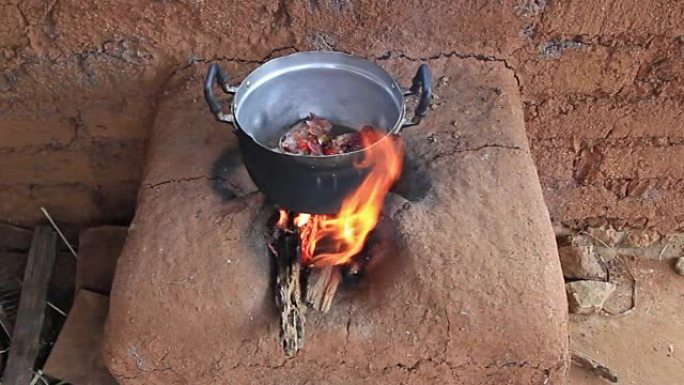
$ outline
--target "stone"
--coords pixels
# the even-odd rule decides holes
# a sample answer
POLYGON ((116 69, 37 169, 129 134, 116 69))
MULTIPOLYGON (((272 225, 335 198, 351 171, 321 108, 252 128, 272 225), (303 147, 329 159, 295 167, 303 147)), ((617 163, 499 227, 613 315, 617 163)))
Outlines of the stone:
POLYGON ((627 236, 622 243, 622 246, 627 247, 642 248, 650 246, 659 241, 662 238, 658 232, 651 230, 632 230, 628 232, 627 236))
POLYGON ((578 236, 574 236, 570 245, 562 246, 559 249, 559 256, 564 277, 568 279, 593 280, 600 280, 602 281, 606 279, 606 269, 599 261, 593 249, 593 245, 584 237, 578 236))
POLYGON ((616 289, 616 285, 609 282, 585 280, 570 282, 565 285, 568 298, 569 308, 571 313, 588 315, 595 313, 601 310, 605 302, 608 298, 616 289))
MULTIPOLYGON (((392 229, 388 248, 376 253, 357 286, 340 288, 328 314, 307 313, 305 347, 289 360, 278 343, 278 315, 274 303, 272 271, 265 240, 266 219, 275 210, 258 191, 242 195, 218 192, 206 174, 230 152, 239 156, 238 144, 230 128, 215 121, 203 103, 188 103, 189 98, 201 99, 201 75, 189 81, 187 91, 173 93, 159 105, 135 216, 115 274, 104 351, 108 367, 122 385, 190 384, 252 384, 309 383, 333 385, 427 383, 470 385, 564 383, 568 352, 567 310, 561 269, 551 223, 528 146, 515 79, 502 63, 452 57, 430 60, 435 80, 446 75, 452 79, 439 90, 442 106, 428 115, 421 125, 403 131, 409 161, 403 177, 416 181, 419 173, 426 183, 394 190, 403 196, 384 219, 392 229)), ((390 59, 380 63, 403 84, 409 84, 418 64, 404 59, 390 59)), ((239 171, 241 163, 227 163, 226 176, 239 171)))
POLYGON ((684 257, 680 257, 676 259, 674 268, 677 273, 684 276, 684 257))
POLYGON ((127 234, 127 228, 120 226, 102 226, 83 230, 79 236, 79 243, 77 268, 76 277, 76 289, 86 289, 104 294, 109 294, 115 271, 117 261, 123 247, 127 234))
POLYGON ((70 383, 84 385, 118 385, 116 381, 107 370, 103 363, 101 350, 103 330, 108 311, 109 297, 85 290, 80 290, 77 295, 73 306, 45 365, 44 372, 51 376, 70 383))
POLYGON ((626 233, 623 231, 619 231, 611 227, 603 227, 601 228, 590 228, 587 232, 603 246, 613 247, 619 244, 625 237, 626 233))

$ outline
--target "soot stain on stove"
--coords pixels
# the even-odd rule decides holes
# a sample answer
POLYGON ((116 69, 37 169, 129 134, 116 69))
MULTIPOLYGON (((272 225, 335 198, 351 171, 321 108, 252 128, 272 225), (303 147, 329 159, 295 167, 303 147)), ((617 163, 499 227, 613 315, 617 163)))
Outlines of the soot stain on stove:
POLYGON ((268 246, 268 242, 272 241, 272 234, 267 229, 275 229, 275 222, 277 219, 277 211, 273 210, 273 206, 269 204, 264 204, 249 221, 256 225, 250 226, 246 229, 245 239, 247 239, 249 247, 252 253, 245 257, 251 259, 255 268, 262 271, 262 276, 267 278, 268 284, 268 290, 263 295, 262 305, 265 312, 274 317, 278 316, 276 310, 272 305, 272 300, 275 289, 275 281, 270 277, 274 277, 276 273, 276 264, 269 251, 268 246))
POLYGON ((362 250, 354 259, 354 262, 343 271, 343 275, 344 279, 343 283, 345 288, 364 290, 363 284, 367 282, 371 282, 387 274, 390 278, 392 274, 387 272, 393 270, 392 266, 399 266, 401 257, 398 246, 401 242, 401 235, 394 220, 388 217, 383 215, 374 230, 370 233, 362 250))
POLYGON ((390 191, 401 196, 405 199, 411 202, 416 202, 421 200, 426 197, 432 186, 432 183, 424 163, 418 160, 419 158, 413 150, 407 149, 406 153, 404 157, 403 170, 401 177, 390 191))
POLYGON ((210 175, 211 189, 225 201, 243 197, 253 192, 257 191, 257 188, 251 180, 244 166, 240 152, 235 149, 225 149, 212 164, 210 175))

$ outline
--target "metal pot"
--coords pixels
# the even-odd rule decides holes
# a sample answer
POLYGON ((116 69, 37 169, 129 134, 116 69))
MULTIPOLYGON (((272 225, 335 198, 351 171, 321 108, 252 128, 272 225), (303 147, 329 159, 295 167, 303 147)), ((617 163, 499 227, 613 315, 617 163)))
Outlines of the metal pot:
POLYGON ((424 64, 419 67, 410 89, 404 91, 389 74, 371 61, 337 52, 316 51, 297 53, 268 61, 249 74, 239 86, 230 86, 228 75, 216 64, 211 64, 204 83, 204 95, 211 111, 218 120, 233 125, 245 165, 253 181, 266 196, 280 207, 300 213, 331 214, 338 211, 344 198, 361 184, 367 173, 354 167, 363 157, 365 149, 345 154, 322 156, 295 155, 281 152, 278 147, 280 138, 294 124, 312 113, 341 125, 358 128, 369 125, 386 130, 388 136, 399 134, 404 127, 416 125, 426 116, 432 97, 430 69, 424 64), (231 112, 226 113, 215 96, 213 89, 216 82, 225 93, 234 95, 231 112), (405 118, 406 96, 419 95, 419 103, 412 117, 405 118))

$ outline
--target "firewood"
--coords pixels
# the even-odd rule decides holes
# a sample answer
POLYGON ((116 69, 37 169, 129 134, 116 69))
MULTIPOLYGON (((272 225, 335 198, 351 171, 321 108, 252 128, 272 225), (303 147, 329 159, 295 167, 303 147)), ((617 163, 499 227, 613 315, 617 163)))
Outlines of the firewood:
POLYGON ((572 352, 572 363, 589 371, 594 374, 607 380, 614 383, 618 383, 618 377, 611 369, 585 354, 577 352, 572 352))
POLYGON ((277 268, 275 288, 276 304, 280 312, 280 332, 279 339, 285 353, 288 357, 292 357, 303 347, 304 339, 305 314, 306 306, 301 299, 299 254, 300 254, 299 236, 297 232, 279 231, 276 236, 275 253, 271 252, 275 259, 277 268))
POLYGON ((326 313, 328 312, 342 277, 341 272, 339 267, 330 265, 320 268, 312 268, 309 274, 306 289, 306 302, 315 309, 326 313))
POLYGON ((29 384, 33 376, 34 365, 40 348, 40 336, 44 320, 47 292, 53 266, 56 256, 56 246, 57 236, 53 230, 48 227, 37 227, 34 232, 24 276, 18 310, 7 364, 2 383, 9 385, 22 385, 29 384))

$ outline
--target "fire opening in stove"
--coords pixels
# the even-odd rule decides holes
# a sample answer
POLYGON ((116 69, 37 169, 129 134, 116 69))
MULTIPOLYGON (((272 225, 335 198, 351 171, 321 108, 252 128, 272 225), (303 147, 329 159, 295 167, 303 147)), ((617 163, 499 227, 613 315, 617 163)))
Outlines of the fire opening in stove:
MULTIPOLYGON (((385 134, 370 130, 362 133, 362 142, 366 152, 364 159, 355 166, 360 169, 369 169, 368 174, 359 187, 345 198, 338 213, 331 215, 315 215, 304 213, 295 214, 292 222, 298 229, 301 242, 301 263, 306 266, 321 268, 327 266, 336 266, 349 264, 355 256, 362 251, 369 235, 376 226, 382 212, 385 197, 392 186, 401 175, 403 154, 403 142, 390 136, 380 141, 385 134)), ((279 210, 278 228, 286 229, 290 221, 289 213, 283 209, 279 210)))
POLYGON ((340 282, 347 278, 356 281, 361 278, 366 265, 372 256, 366 250, 369 238, 378 224, 386 196, 394 183, 401 176, 403 157, 403 143, 398 137, 390 136, 383 139, 384 134, 377 131, 365 130, 362 134, 362 142, 365 148, 364 159, 354 166, 367 171, 366 177, 358 187, 344 199, 338 213, 330 215, 315 215, 307 213, 294 213, 281 209, 271 223, 275 223, 269 248, 275 262, 275 290, 276 304, 280 312, 280 341, 286 356, 293 356, 302 348, 304 341, 305 312, 307 307, 326 313, 329 309, 340 282))

